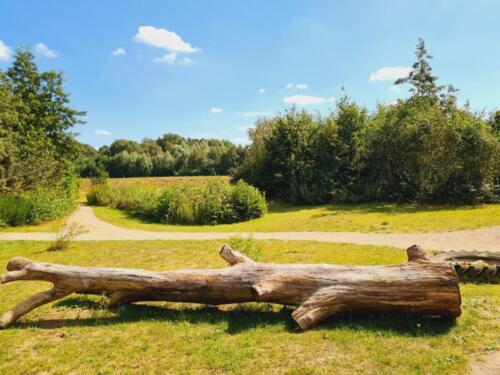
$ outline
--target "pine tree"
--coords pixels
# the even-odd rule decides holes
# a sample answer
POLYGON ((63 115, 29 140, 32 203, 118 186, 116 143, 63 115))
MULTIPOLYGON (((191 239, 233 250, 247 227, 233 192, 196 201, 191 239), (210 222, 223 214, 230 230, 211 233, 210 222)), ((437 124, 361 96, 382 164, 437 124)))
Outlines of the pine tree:
POLYGON ((440 86, 436 84, 438 77, 432 74, 432 69, 430 65, 430 60, 433 56, 429 54, 425 46, 424 40, 420 37, 415 53, 417 60, 413 65, 408 77, 402 78, 395 81, 396 85, 408 83, 411 85, 410 91, 414 96, 430 98, 437 101, 440 93, 443 90, 444 86, 440 86))

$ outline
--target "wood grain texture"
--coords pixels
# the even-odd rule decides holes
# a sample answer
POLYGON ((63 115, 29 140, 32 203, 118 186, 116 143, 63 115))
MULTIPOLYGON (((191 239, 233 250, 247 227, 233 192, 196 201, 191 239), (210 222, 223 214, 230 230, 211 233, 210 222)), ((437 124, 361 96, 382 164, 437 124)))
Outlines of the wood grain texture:
POLYGON ((21 280, 33 280, 48 281, 54 284, 54 288, 31 297, 0 317, 0 328, 6 328, 22 316, 37 307, 64 297, 72 293, 93 294, 103 294, 109 297, 109 305, 114 306, 135 301, 159 301, 205 303, 214 305, 255 301, 299 306, 292 315, 301 329, 306 330, 332 315, 342 312, 378 312, 420 314, 456 317, 460 315, 461 298, 457 276, 449 263, 430 260, 420 247, 413 246, 408 249, 409 263, 389 266, 351 266, 324 264, 277 264, 256 262, 225 245, 219 253, 232 267, 221 269, 204 269, 157 272, 136 269, 102 268, 73 266, 36 262, 24 258, 14 257, 7 265, 8 272, 0 277, 0 283, 6 283, 21 280))

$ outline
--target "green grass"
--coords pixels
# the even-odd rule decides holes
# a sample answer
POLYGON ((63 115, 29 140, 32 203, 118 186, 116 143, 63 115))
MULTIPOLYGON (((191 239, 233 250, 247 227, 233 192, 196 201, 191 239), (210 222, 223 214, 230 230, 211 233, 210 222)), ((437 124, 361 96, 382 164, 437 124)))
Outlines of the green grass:
POLYGON ((335 232, 342 231, 365 232, 413 232, 450 231, 464 229, 472 229, 487 226, 500 225, 500 204, 489 204, 477 206, 448 206, 418 207, 406 205, 382 204, 373 203, 369 204, 347 204, 312 206, 294 206, 282 204, 270 203, 269 212, 261 218, 245 222, 233 224, 206 226, 194 226, 168 225, 149 222, 140 219, 126 212, 106 207, 94 207, 94 211, 100 219, 122 227, 153 231, 212 232, 263 232, 296 231, 326 231, 335 232))
POLYGON ((0 227, 0 232, 21 232, 25 233, 30 232, 56 232, 63 226, 67 216, 65 217, 49 221, 36 225, 27 225, 19 226, 11 227, 13 226, 4 227, 0 227))
MULTIPOLYGON (((461 286, 463 301, 463 315, 455 322, 398 316, 345 316, 333 318, 311 331, 300 334, 290 316, 291 308, 265 304, 228 305, 218 308, 200 305, 161 303, 138 304, 107 311, 102 297, 70 296, 63 300, 33 311, 8 330, 0 331, 0 374, 50 373, 55 374, 174 373, 301 374, 465 374, 468 361, 486 351, 498 349, 498 323, 500 316, 500 286, 466 284, 461 286)), ((64 252, 46 252, 47 242, 0 242, 0 264, 17 255, 39 260, 69 264, 144 268, 154 270, 226 266, 217 254, 221 241, 154 241, 138 242, 117 241, 113 242, 75 242, 64 252)), ((307 242, 260 241, 263 261, 284 262, 323 262, 343 264, 391 264, 405 261, 404 251, 391 248, 307 242)), ((0 287, 0 310, 4 311, 28 296, 47 287, 47 283, 31 282, 15 282, 0 287)))

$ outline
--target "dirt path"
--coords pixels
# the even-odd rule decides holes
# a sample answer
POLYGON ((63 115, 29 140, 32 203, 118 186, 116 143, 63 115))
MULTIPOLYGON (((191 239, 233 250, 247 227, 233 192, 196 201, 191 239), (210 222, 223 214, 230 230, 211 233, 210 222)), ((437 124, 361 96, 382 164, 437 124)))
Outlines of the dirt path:
POLYGON ((470 369, 469 374, 472 375, 496 375, 500 374, 500 351, 495 351, 473 362, 470 369))
MULTIPOLYGON (((500 251, 500 226, 449 232, 411 233, 371 233, 349 232, 256 232, 252 233, 232 232, 154 232, 122 228, 103 221, 96 217, 91 207, 82 206, 67 219, 69 223, 75 222, 88 228, 88 233, 80 235, 77 239, 82 241, 97 240, 201 240, 224 239, 234 236, 251 237, 255 239, 270 240, 310 240, 328 242, 348 243, 387 246, 406 248, 413 244, 418 244, 425 248, 445 251, 456 250, 500 251)), ((54 240, 55 233, 12 233, 0 233, 0 240, 54 240)))

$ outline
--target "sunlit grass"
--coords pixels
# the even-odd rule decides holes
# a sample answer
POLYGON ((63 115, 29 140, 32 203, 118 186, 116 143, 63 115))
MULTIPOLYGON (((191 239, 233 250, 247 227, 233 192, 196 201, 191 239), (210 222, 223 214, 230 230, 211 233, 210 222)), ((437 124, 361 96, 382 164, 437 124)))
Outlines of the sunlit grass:
MULTIPOLYGON (((500 298, 500 286, 467 284, 461 286, 463 298, 463 315, 455 322, 397 316, 345 316, 333 318, 311 331, 300 334, 290 316, 292 308, 263 304, 230 305, 219 308, 198 305, 159 303, 133 305, 111 310, 106 309, 104 299, 97 297, 73 296, 31 312, 11 328, 0 332, 0 373, 11 374, 44 373, 58 374, 171 373, 227 373, 258 374, 262 373, 313 374, 464 374, 470 358, 497 347, 500 298)), ((65 252, 46 252, 47 242, 0 242, 0 264, 4 264, 13 256, 18 255, 37 260, 70 264, 143 268, 154 270, 207 267, 227 267, 218 256, 221 241, 149 241, 143 242, 111 241, 107 242, 74 242, 65 252)), ((405 261, 405 251, 384 247, 301 242, 259 241, 263 261, 284 262, 321 262, 345 264, 391 264, 405 261)), ((0 287, 0 310, 4 311, 28 296, 47 287, 45 282, 15 282, 0 287)))
POLYGON ((116 209, 105 207, 94 207, 94 211, 100 219, 122 227, 154 231, 172 231, 195 232, 205 231, 238 232, 277 232, 300 231, 324 231, 337 232, 342 231, 365 232, 414 232, 447 231, 478 228, 487 226, 500 225, 500 204, 491 204, 475 206, 442 206, 418 207, 407 205, 381 204, 377 203, 363 204, 349 204, 310 206, 297 206, 270 203, 269 212, 261 218, 241 223, 209 226, 192 226, 170 225, 149 222, 139 219, 128 213, 116 209))
POLYGON ((11 227, 12 226, 6 227, 0 227, 0 232, 57 232, 64 224, 66 217, 41 223, 37 225, 27 225, 11 227))

